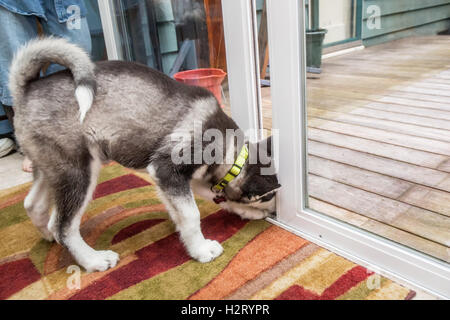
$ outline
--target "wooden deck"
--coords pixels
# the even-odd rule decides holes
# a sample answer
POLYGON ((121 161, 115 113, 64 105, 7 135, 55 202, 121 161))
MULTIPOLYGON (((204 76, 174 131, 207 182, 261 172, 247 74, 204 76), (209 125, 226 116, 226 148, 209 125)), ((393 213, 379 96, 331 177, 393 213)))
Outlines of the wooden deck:
MULTIPOLYGON (((308 182, 309 206, 316 210, 398 242, 450 263, 450 36, 410 38, 371 47, 346 55, 327 59, 323 64, 323 74, 307 79, 309 177, 308 182)), ((263 115, 265 128, 271 129, 271 113, 270 88, 263 88, 263 115)))

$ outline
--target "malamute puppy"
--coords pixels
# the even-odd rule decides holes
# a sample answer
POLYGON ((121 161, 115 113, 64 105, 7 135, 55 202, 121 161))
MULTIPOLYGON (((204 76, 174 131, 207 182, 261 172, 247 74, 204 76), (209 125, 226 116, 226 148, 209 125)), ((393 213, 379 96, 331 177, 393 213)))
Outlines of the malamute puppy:
MULTIPOLYGON (((88 271, 102 271, 115 266, 119 258, 114 251, 95 251, 82 238, 79 230, 81 218, 93 194, 101 164, 113 160, 129 168, 146 169, 157 184, 160 195, 190 256, 201 262, 211 261, 222 253, 223 249, 217 241, 205 239, 200 228, 200 216, 191 187, 201 195, 246 218, 260 219, 275 211, 275 192, 280 186, 275 175, 262 175, 260 169, 265 166, 258 160, 252 164, 247 159, 263 148, 270 152, 270 143, 253 144, 246 142, 226 141, 226 129, 239 129, 234 121, 223 112, 214 96, 208 90, 179 83, 159 72, 137 63, 117 61, 107 61, 94 64, 83 50, 63 39, 46 38, 32 41, 17 53, 10 70, 10 88, 14 99, 16 136, 23 151, 33 162, 34 183, 24 203, 30 219, 48 241, 55 240, 68 249, 78 263, 88 271), (172 158, 176 145, 171 138, 175 135, 193 136, 196 128, 203 132, 213 129, 222 133, 224 138, 216 143, 223 147, 223 156, 232 158, 231 162, 215 163, 196 162, 175 164, 172 158), (70 69, 39 79, 40 69, 48 62, 57 63, 70 69)), ((193 141, 181 153, 196 149, 193 141)), ((200 151, 207 147, 201 142, 200 151)))

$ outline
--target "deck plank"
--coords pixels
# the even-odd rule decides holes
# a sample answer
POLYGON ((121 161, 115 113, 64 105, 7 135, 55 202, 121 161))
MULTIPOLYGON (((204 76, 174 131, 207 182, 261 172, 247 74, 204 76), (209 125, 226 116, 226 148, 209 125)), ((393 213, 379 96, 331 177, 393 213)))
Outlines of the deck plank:
POLYGON ((450 185, 442 185, 443 182, 450 177, 448 173, 402 162, 356 151, 331 145, 313 141, 309 141, 308 148, 308 154, 327 159, 331 159, 338 162, 393 177, 418 184, 450 192, 450 185))
MULTIPOLYGON (((353 114, 384 120, 388 120, 408 124, 419 125, 417 126, 427 127, 445 130, 450 130, 450 121, 426 117, 407 114, 401 114, 394 112, 389 111, 375 110, 368 108, 358 108, 349 112, 353 114)), ((447 133, 450 134, 450 132, 447 133)))
POLYGON ((399 198, 414 185, 413 183, 384 175, 371 171, 365 170, 345 164, 339 163, 331 160, 309 155, 308 160, 308 167, 309 173, 364 190, 381 195, 388 198, 395 199, 399 198))
POLYGON ((434 169, 438 169, 442 171, 450 172, 450 166, 444 166, 443 163, 447 161, 448 157, 423 151, 412 149, 383 142, 375 141, 357 137, 310 127, 308 130, 308 136, 310 140, 324 143, 353 150, 371 154, 409 163, 434 169))
POLYGON ((383 175, 375 172, 369 171, 348 165, 336 162, 332 160, 309 156, 308 159, 308 168, 310 173, 338 182, 348 185, 392 199, 432 212, 439 215, 450 217, 450 208, 448 204, 450 200, 450 193, 414 184, 414 183, 383 175))
POLYGON ((450 193, 417 185, 415 185, 399 198, 400 201, 431 211, 438 212, 443 215, 450 217, 450 193))
POLYGON ((354 99, 351 101, 337 97, 333 97, 323 96, 324 100, 314 102, 309 104, 309 110, 314 114, 316 108, 323 111, 335 112, 352 113, 364 115, 366 110, 371 117, 424 126, 433 127, 440 129, 444 129, 448 130, 450 121, 450 107, 446 106, 441 109, 428 108, 377 101, 376 99, 354 99), (419 121, 424 118, 425 122, 419 121), (382 112, 373 112, 378 110, 382 112))
POLYGON ((420 209, 395 200, 384 197, 356 188, 321 177, 311 174, 308 177, 308 185, 310 192, 310 196, 348 210, 359 213, 374 220, 393 226, 404 231, 413 233, 424 238, 441 244, 445 246, 450 246, 450 219, 426 210, 420 209))
MULTIPOLYGON (((312 86, 308 83, 313 80, 309 80, 307 85, 308 89, 307 102, 309 107, 317 105, 326 105, 331 102, 333 106, 338 105, 342 106, 351 105, 363 106, 370 102, 389 102, 394 99, 393 103, 408 106, 413 106, 422 107, 428 109, 440 109, 447 112, 450 108, 450 105, 446 102, 441 102, 431 101, 429 100, 437 97, 426 95, 415 95, 412 93, 391 90, 392 86, 382 86, 379 92, 368 89, 364 86, 355 88, 352 90, 345 89, 345 85, 340 88, 336 88, 334 84, 329 88, 325 88, 318 83, 312 82, 312 86)), ((367 86, 375 86, 377 82, 385 80, 381 79, 376 79, 373 83, 367 84, 367 86)), ((340 83, 345 82, 346 79, 342 79, 340 83)), ((439 96, 436 100, 442 100, 439 96)), ((353 81, 358 81, 357 78, 353 81)))
POLYGON ((412 136, 400 133, 384 131, 377 128, 370 128, 362 126, 325 119, 312 118, 308 120, 308 125, 311 127, 363 138, 388 143, 399 146, 402 146, 418 150, 420 150, 447 156, 450 156, 450 143, 441 141, 435 141, 420 137, 412 136))
POLYGON ((423 78, 422 83, 429 83, 430 85, 435 84, 443 84, 449 86, 450 86, 450 79, 448 80, 436 78, 427 78, 429 79, 424 79, 423 78))
POLYGON ((444 246, 433 241, 428 240, 418 236, 413 233, 409 233, 389 225, 366 217, 357 213, 338 207, 326 202, 310 197, 309 200, 309 207, 312 209, 342 221, 344 221, 368 231, 397 242, 404 245, 415 248, 420 251, 439 258, 447 262, 450 262, 450 254, 447 246, 444 246))
POLYGON ((413 85, 414 86, 409 86, 396 88, 397 90, 406 92, 410 92, 428 95, 443 97, 441 98, 445 101, 446 101, 450 102, 450 92, 445 90, 433 89, 427 88, 423 88, 419 86, 413 85))
POLYGON ((437 82, 431 83, 427 81, 423 80, 418 82, 417 83, 416 81, 415 86, 422 88, 436 89, 445 90, 447 91, 445 92, 450 92, 450 83, 441 83, 437 82))
POLYGON ((404 114, 414 115, 424 117, 435 119, 439 119, 450 120, 450 107, 445 111, 433 109, 429 109, 411 106, 407 106, 403 105, 386 103, 382 102, 369 102, 365 107, 378 110, 394 112, 404 114))
POLYGON ((376 101, 403 105, 405 106, 425 108, 426 109, 435 109, 445 111, 450 111, 450 105, 448 104, 437 102, 426 101, 395 96, 385 95, 387 96, 382 97, 376 101))
POLYGON ((309 108, 308 115, 320 118, 327 119, 374 128, 381 129, 392 132, 394 132, 431 139, 439 141, 450 142, 450 135, 448 130, 444 130, 397 122, 383 119, 379 119, 358 115, 333 111, 326 111, 315 108, 309 108))
POLYGON ((392 91, 388 94, 397 97, 412 99, 422 101, 436 102, 448 105, 449 101, 448 97, 444 97, 432 95, 428 95, 424 94, 411 92, 397 91, 392 91))

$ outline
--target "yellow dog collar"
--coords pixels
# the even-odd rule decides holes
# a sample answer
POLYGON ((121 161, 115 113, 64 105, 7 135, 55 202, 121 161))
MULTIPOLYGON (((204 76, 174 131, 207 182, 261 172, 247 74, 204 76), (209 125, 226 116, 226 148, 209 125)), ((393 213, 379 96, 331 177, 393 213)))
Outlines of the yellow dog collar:
POLYGON ((222 192, 224 188, 240 174, 244 165, 248 158, 248 149, 246 145, 244 144, 237 158, 232 166, 225 176, 215 185, 211 188, 214 192, 218 193, 222 192))

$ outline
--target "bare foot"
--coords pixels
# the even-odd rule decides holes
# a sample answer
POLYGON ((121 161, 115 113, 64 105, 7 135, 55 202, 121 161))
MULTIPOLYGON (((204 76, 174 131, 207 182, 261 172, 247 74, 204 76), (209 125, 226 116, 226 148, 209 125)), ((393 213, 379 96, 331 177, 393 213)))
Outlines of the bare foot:
POLYGON ((22 170, 26 172, 30 172, 30 174, 33 170, 33 168, 31 160, 27 157, 25 157, 22 164, 22 170))

